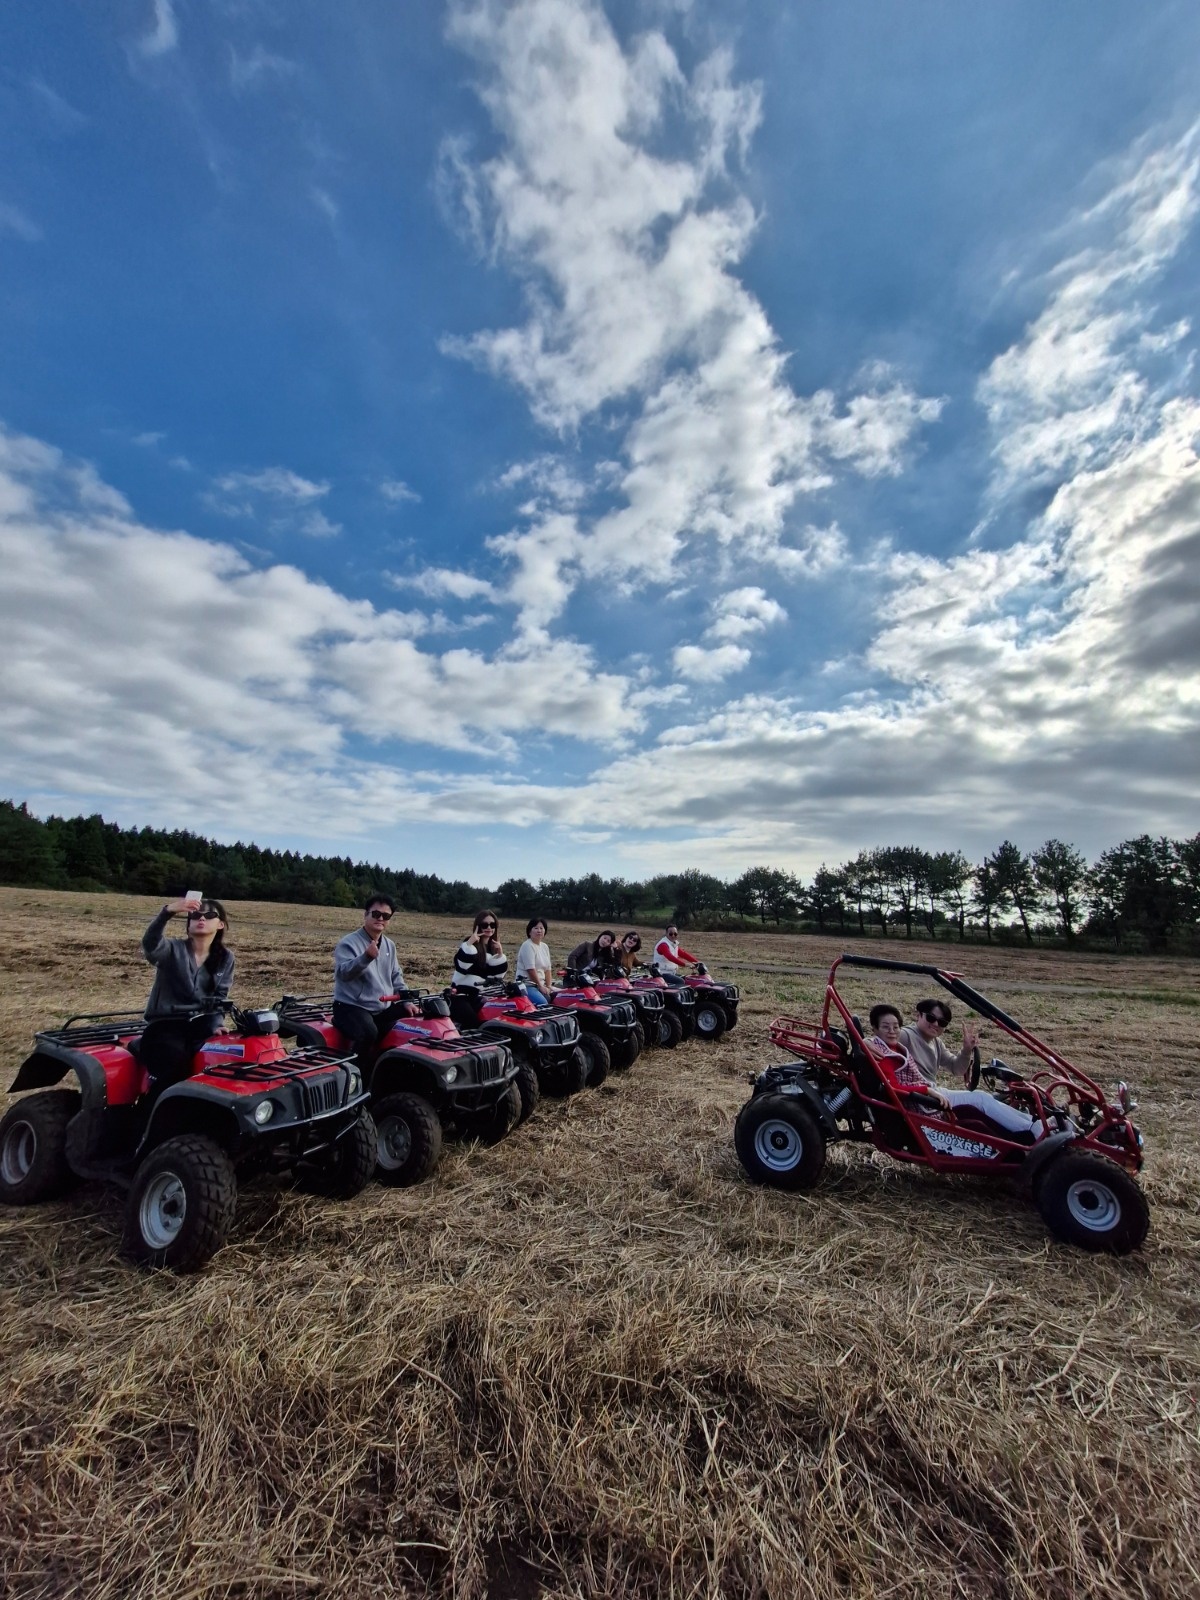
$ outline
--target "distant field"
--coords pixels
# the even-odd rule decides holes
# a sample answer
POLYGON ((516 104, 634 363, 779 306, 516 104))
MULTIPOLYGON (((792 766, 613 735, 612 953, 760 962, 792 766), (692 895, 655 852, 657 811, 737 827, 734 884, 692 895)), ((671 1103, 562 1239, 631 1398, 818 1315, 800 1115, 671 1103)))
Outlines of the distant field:
MULTIPOLYGON (((1098 1261, 1050 1241, 1037 1212, 998 1193, 901 1169, 860 1150, 834 1147, 823 1183, 807 1197, 762 1192, 743 1181, 730 1138, 749 1072, 775 1058, 765 1034, 776 1011, 813 1009, 837 941, 764 934, 696 935, 709 965, 743 985, 744 1021, 730 1040, 650 1055, 591 1094, 549 1104, 499 1148, 451 1147, 430 1184, 335 1205, 267 1184, 245 1190, 232 1244, 196 1279, 138 1274, 119 1257, 120 1200, 95 1185, 42 1209, 0 1212, 5 1427, 0 1442, 0 1593, 17 1596, 376 1600, 379 1596, 885 1597, 1170 1597, 1200 1595, 1200 1140, 1196 1036, 1200 964, 937 945, 936 960, 952 965, 1103 1082, 1128 1076, 1140 1101, 1153 1229, 1142 1257, 1098 1261)), ((8 1083, 35 1030, 76 1011, 141 1007, 151 977, 137 946, 153 900, 0 889, 0 1040, 8 1083)), ((329 988, 329 949, 358 916, 326 907, 232 906, 241 1001, 329 988)), ((444 984, 462 920, 401 915, 390 924, 411 982, 444 984)), ((849 983, 856 1005, 887 995, 910 1013, 923 983, 849 983)), ((929 960, 934 947, 891 940, 853 948, 929 960)), ((559 957, 589 928, 556 925, 548 942, 559 957)), ((501 926, 513 954, 524 928, 501 926)))

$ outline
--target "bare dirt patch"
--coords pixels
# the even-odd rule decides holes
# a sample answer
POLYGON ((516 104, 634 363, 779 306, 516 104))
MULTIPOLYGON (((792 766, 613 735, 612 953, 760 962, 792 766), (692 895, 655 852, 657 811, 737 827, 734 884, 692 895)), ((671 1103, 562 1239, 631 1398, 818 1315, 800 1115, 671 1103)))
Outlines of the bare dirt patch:
MULTIPOLYGON (((770 1015, 814 1007, 833 942, 764 936, 702 935, 696 944, 743 985, 745 1020, 729 1040, 647 1057, 594 1093, 543 1108, 499 1148, 452 1147, 431 1184, 336 1205, 266 1184, 245 1190, 233 1242, 198 1279, 135 1273, 118 1255, 120 1201, 94 1185, 42 1209, 0 1212, 4 1426, 0 1449, 0 1578, 12 1596, 162 1597, 653 1596, 1171 1597, 1200 1594, 1200 1311, 1200 1166, 1194 1038, 1200 967, 1003 951, 936 952, 1105 1082, 1127 1074, 1141 1098, 1153 1232, 1142 1257, 1097 1261, 1050 1241, 1036 1212, 1001 1195, 835 1148, 823 1183, 807 1197, 761 1191, 744 1182, 730 1140, 747 1073, 767 1062, 770 1015)), ((33 1031, 75 1011, 141 1007, 150 983, 136 944, 153 902, 0 889, 0 1046, 14 1069, 33 1031)), ((328 908, 235 906, 239 999, 266 1004, 284 990, 327 989, 330 946, 357 918, 328 908)), ((399 916, 392 924, 410 980, 441 985, 461 926, 456 920, 399 916)), ((916 980, 888 988, 907 1013, 922 990, 916 980)), ((584 930, 556 926, 549 943, 561 955, 584 930)))

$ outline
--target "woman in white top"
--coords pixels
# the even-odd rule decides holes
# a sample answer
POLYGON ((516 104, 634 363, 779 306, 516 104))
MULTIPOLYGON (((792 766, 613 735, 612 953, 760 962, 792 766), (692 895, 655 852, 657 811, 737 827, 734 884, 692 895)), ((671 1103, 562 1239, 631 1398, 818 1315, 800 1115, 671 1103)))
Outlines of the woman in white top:
POLYGON ((516 962, 516 978, 525 984, 528 997, 535 1005, 550 1005, 551 956, 548 948, 544 942, 547 929, 545 920, 536 916, 528 922, 526 930, 527 937, 519 949, 516 962))

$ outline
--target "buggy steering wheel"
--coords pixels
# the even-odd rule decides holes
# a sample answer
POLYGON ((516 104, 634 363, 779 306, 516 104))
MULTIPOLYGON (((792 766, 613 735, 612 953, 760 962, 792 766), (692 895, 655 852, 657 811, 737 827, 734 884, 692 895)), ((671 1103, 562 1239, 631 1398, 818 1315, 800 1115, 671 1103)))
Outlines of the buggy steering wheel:
POLYGON ((968 1088, 973 1091, 977 1089, 979 1085, 981 1069, 981 1054, 977 1044, 973 1049, 968 1076, 968 1088))

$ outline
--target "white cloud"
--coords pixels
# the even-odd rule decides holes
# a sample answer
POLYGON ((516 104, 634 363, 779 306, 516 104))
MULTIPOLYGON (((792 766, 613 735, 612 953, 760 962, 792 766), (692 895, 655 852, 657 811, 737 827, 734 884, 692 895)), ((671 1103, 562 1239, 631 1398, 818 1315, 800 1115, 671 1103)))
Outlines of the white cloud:
POLYGON ((140 54, 148 58, 158 57, 175 49, 178 43, 179 31, 172 0, 152 0, 153 21, 151 31, 139 38, 137 47, 140 54))
MULTIPOLYGON (((369 769, 377 779, 390 742, 515 756, 517 736, 557 736, 617 745, 642 729, 652 696, 619 675, 599 670, 590 650, 573 642, 521 641, 489 656, 474 650, 422 651, 416 641, 446 620, 350 600, 288 565, 255 566, 228 545, 146 528, 95 472, 36 440, 0 432, 0 562, 5 573, 0 614, 5 643, 0 728, 8 780, 26 794, 68 784, 76 793, 148 795, 176 804, 193 793, 197 773, 220 771, 223 815, 266 818, 262 773, 288 766, 290 796, 272 823, 321 829, 323 803, 335 814, 369 769), (379 752, 374 762, 349 757, 345 744, 352 735, 379 752)), ((413 815, 434 812, 422 785, 392 773, 379 792, 405 791, 413 815)))
POLYGON ((342 525, 331 520, 317 503, 329 494, 330 482, 310 480, 286 468, 274 466, 251 472, 232 472, 219 477, 203 498, 210 508, 230 518, 257 518, 264 522, 268 531, 274 533, 294 533, 307 537, 321 539, 335 537, 342 532, 342 525))
POLYGON ((728 592, 713 604, 714 621, 707 630, 707 637, 717 640, 736 640, 761 631, 774 623, 786 620, 787 612, 778 602, 767 596, 764 590, 753 585, 728 592))
POLYGON ((420 503, 421 495, 404 482, 396 479, 388 479, 382 481, 379 486, 379 491, 383 498, 392 504, 410 503, 420 503))
POLYGON ((390 584, 398 590, 411 590, 423 595, 434 597, 446 595, 463 600, 494 597, 493 585, 459 570, 440 568, 431 568, 410 576, 394 575, 389 578, 390 584))
POLYGON ((1079 243, 1050 275, 1051 297, 1019 341, 995 359, 978 386, 995 437, 996 493, 1033 482, 1044 482, 1103 460, 1112 447, 1151 428, 1161 398, 1148 374, 1138 368, 1138 358, 1171 350, 1188 333, 1185 322, 1157 334, 1147 327, 1155 311, 1138 296, 1173 258, 1200 208, 1200 123, 1170 146, 1134 151, 1121 178, 1096 205, 1072 218, 1064 231, 1079 243))
POLYGON ((270 81, 295 75, 299 70, 297 62, 269 51, 260 45, 256 45, 245 55, 240 55, 234 47, 230 46, 230 80, 233 87, 238 90, 262 87, 270 81))
POLYGON ((750 652, 747 648, 732 644, 725 644, 712 648, 690 645, 677 647, 673 653, 673 663, 676 674, 682 678, 700 682, 716 682, 746 666, 750 660, 750 652))
POLYGON ((41 241, 44 236, 41 227, 16 206, 0 201, 0 236, 7 234, 27 243, 36 243, 41 241))
POLYGON ((599 5, 592 0, 517 0, 510 4, 452 4, 449 34, 482 65, 481 93, 501 141, 495 154, 471 164, 461 141, 446 156, 469 212, 469 230, 526 281, 525 323, 447 342, 446 348, 523 389, 536 419, 560 433, 611 420, 620 431, 618 472, 586 488, 603 493, 600 510, 589 517, 584 493, 556 497, 544 486, 522 513, 526 521, 492 545, 517 566, 510 594, 528 628, 543 628, 561 612, 578 582, 600 576, 670 582, 681 554, 696 540, 712 540, 739 560, 771 564, 791 579, 817 576, 841 558, 828 536, 814 549, 788 526, 799 497, 830 484, 835 468, 876 475, 901 471, 919 429, 937 418, 943 402, 919 397, 895 372, 868 371, 862 394, 797 396, 785 380, 786 358, 760 305, 734 274, 758 223, 749 201, 731 190, 731 171, 744 155, 762 110, 757 85, 734 83, 729 53, 716 52, 688 78, 662 34, 647 31, 624 51, 599 5))
POLYGON ((283 467, 269 467, 252 473, 236 472, 227 474, 215 481, 217 489, 230 495, 250 491, 283 501, 305 504, 328 495, 330 487, 329 482, 315 482, 283 467))

